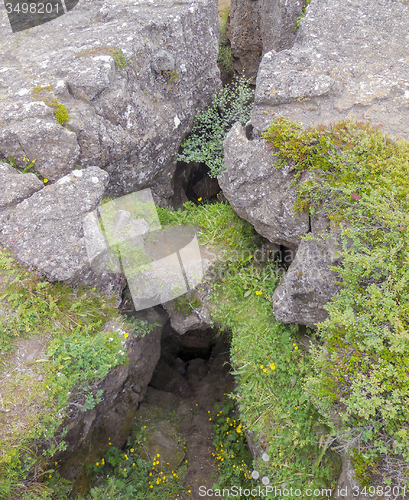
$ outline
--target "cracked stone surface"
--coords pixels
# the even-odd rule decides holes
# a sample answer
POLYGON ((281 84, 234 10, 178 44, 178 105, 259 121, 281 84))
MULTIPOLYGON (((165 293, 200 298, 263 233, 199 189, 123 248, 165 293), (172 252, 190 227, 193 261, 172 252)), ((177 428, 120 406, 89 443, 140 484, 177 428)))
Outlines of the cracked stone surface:
POLYGON ((369 121, 374 125, 381 124, 386 132, 407 140, 409 136, 409 59, 407 48, 409 41, 409 4, 404 0, 312 0, 306 11, 306 16, 301 20, 299 32, 292 48, 278 52, 271 51, 265 54, 258 71, 255 104, 252 115, 252 124, 260 131, 265 130, 273 115, 285 115, 306 125, 332 122, 342 119, 369 121))
MULTIPOLYGON (((108 183, 108 173, 97 167, 90 167, 83 170, 76 170, 60 179, 56 183, 45 187, 19 203, 0 212, 0 244, 9 247, 18 261, 34 267, 52 281, 61 281, 69 284, 98 286, 100 290, 109 295, 115 295, 118 303, 123 286, 120 273, 95 272, 88 257, 84 232, 91 232, 89 217, 99 206, 105 189, 108 183), (84 226, 84 220, 89 222, 84 226)), ((100 240, 92 241, 95 246, 101 245, 100 240)), ((97 217, 93 224, 97 226, 97 217)), ((24 177, 29 174, 18 174, 24 177)))
POLYGON ((216 0, 199 0, 175 2, 170 0, 134 1, 120 0, 114 3, 102 0, 83 0, 71 11, 55 20, 22 32, 12 33, 5 9, 0 11, 2 38, 0 43, 0 152, 6 157, 13 156, 19 166, 23 157, 36 160, 35 169, 52 183, 73 170, 75 165, 100 167, 110 174, 107 193, 117 196, 150 186, 156 198, 166 205, 173 194, 172 179, 176 163, 175 155, 183 138, 190 130, 196 109, 207 104, 220 84, 220 75, 217 65, 219 29, 216 0), (66 106, 70 118, 64 127, 58 123, 54 115, 56 101, 66 106))
POLYGON ((218 178, 223 193, 238 215, 252 224, 258 233, 267 238, 270 242, 296 249, 301 240, 301 236, 309 231, 309 218, 306 213, 296 214, 293 209, 296 198, 296 193, 292 185, 294 181, 294 171, 288 167, 278 169, 274 168, 278 158, 273 156, 265 141, 261 139, 248 140, 241 124, 237 123, 229 133, 224 142, 225 160, 226 170, 218 178))

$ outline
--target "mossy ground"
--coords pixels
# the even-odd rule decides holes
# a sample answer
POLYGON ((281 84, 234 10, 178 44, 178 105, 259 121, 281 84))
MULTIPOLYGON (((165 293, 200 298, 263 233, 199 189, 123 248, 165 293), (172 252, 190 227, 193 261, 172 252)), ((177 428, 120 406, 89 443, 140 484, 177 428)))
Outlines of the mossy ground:
POLYGON ((111 368, 126 361, 125 335, 119 330, 115 333, 103 332, 103 325, 111 320, 124 324, 112 303, 93 289, 80 289, 75 291, 68 286, 58 283, 49 283, 33 272, 16 263, 8 251, 0 250, 0 308, 2 312, 0 323, 0 351, 1 357, 0 408, 0 498, 14 499, 51 498, 54 487, 52 481, 57 468, 49 463, 53 455, 59 449, 64 449, 64 438, 61 425, 69 411, 72 402, 84 410, 98 403, 98 395, 91 390, 95 383, 106 375, 111 368))

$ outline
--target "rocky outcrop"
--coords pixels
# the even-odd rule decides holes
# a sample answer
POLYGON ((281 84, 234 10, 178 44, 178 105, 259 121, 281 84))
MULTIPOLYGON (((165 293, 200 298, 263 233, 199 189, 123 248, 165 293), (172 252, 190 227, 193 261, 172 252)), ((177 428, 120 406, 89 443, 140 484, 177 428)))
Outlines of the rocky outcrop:
POLYGON ((224 195, 238 215, 251 223, 255 228, 257 232, 273 243, 284 245, 295 250, 301 241, 301 236, 309 231, 309 217, 304 213, 299 215, 295 213, 293 207, 296 200, 295 190, 291 185, 294 181, 294 171, 289 168, 273 168, 277 161, 263 139, 248 140, 242 126, 238 122, 229 133, 224 142, 225 162, 226 170, 218 177, 219 183, 224 195))
MULTIPOLYGON (((85 476, 84 464, 88 464, 100 458, 99 454, 108 447, 109 440, 114 446, 121 448, 130 434, 139 403, 144 397, 153 372, 160 356, 160 340, 162 330, 167 320, 167 315, 162 311, 154 309, 144 311, 144 319, 155 325, 153 329, 147 336, 136 338, 130 334, 126 347, 128 354, 128 363, 112 369, 104 379, 92 388, 92 392, 103 391, 101 403, 90 410, 83 412, 77 410, 67 417, 63 424, 68 432, 63 436, 67 446, 66 450, 57 454, 55 459, 61 461, 62 465, 60 472, 66 479, 76 480, 77 489, 84 484, 85 476)), ((107 331, 118 330, 119 325, 113 323, 106 326, 107 331)))
POLYGON ((301 241, 294 259, 282 281, 275 290, 273 296, 273 311, 276 318, 283 323, 295 323, 313 327, 327 318, 328 314, 324 307, 327 302, 337 293, 340 287, 336 284, 337 274, 331 270, 331 266, 336 266, 340 262, 335 230, 319 234, 315 231, 313 225, 312 238, 301 241))
POLYGON ((313 239, 300 241, 301 236, 311 231, 307 218, 294 219, 292 210, 295 194, 291 185, 291 171, 284 167, 277 171, 273 169, 274 160, 259 137, 268 126, 274 116, 285 116, 307 125, 332 122, 342 119, 368 121, 375 125, 381 123, 384 131, 409 140, 409 98, 408 61, 401 37, 408 29, 408 6, 403 2, 378 1, 374 4, 373 0, 354 1, 328 0, 324 2, 313 0, 307 7, 294 43, 280 51, 276 48, 264 54, 257 76, 255 100, 251 121, 246 127, 246 133, 237 124, 225 139, 225 158, 226 170, 220 177, 220 184, 226 197, 240 216, 249 221, 258 232, 272 241, 298 250, 286 275, 273 296, 274 315, 283 322, 313 325, 324 320, 328 316, 324 306, 337 291, 336 276, 329 268, 337 263, 336 233, 328 229, 328 220, 311 220, 313 239), (324 237, 317 236, 323 229, 324 237))
POLYGON ((408 77, 409 65, 406 48, 402 40, 402 33, 407 33, 409 26, 409 7, 405 2, 382 0, 376 1, 312 0, 306 11, 306 15, 301 21, 296 41, 291 49, 278 52, 271 51, 265 54, 259 68, 255 98, 255 106, 252 113, 252 123, 260 132, 268 126, 272 114, 284 115, 307 125, 332 122, 343 119, 368 121, 375 125, 382 124, 384 131, 409 140, 409 81, 408 77))
POLYGON ((232 0, 229 15, 229 37, 231 44, 231 50, 234 70, 240 74, 244 73, 249 78, 255 79, 259 65, 263 55, 270 50, 279 51, 290 48, 293 44, 296 36, 295 27, 296 21, 303 11, 304 0, 288 0, 284 2, 280 0, 232 0))
POLYGON ((2 103, 0 110, 0 152, 7 157, 13 155, 19 166, 23 157, 36 160, 35 170, 52 183, 71 172, 76 164, 84 167, 97 166, 110 173, 107 191, 116 196, 151 186, 156 197, 164 203, 173 195, 172 180, 176 163, 175 155, 182 139, 190 130, 196 109, 207 104, 220 83, 217 65, 219 27, 216 1, 198 0, 174 3, 170 0, 137 3, 84 0, 71 11, 56 20, 14 35, 6 25, 0 42, 1 64, 0 83, 2 103))
MULTIPOLYGON (((70 174, 61 178, 54 184, 44 187, 21 202, 0 212, 0 243, 13 251, 15 258, 26 265, 33 266, 52 281, 61 281, 72 284, 97 286, 107 294, 119 297, 123 287, 120 275, 107 272, 97 273, 91 268, 86 248, 83 221, 89 219, 89 215, 100 205, 102 197, 108 183, 108 174, 96 166, 81 170, 75 170, 70 174)), ((15 199, 41 187, 38 183, 43 184, 32 174, 14 174, 6 173, 0 175, 4 184, 11 175, 18 176, 23 187, 15 199), (24 179, 29 175, 28 182, 24 179), (27 190, 29 183, 32 187, 27 190)), ((95 234, 97 230, 97 218, 94 219, 95 234)), ((92 232, 89 222, 87 232, 92 232)))

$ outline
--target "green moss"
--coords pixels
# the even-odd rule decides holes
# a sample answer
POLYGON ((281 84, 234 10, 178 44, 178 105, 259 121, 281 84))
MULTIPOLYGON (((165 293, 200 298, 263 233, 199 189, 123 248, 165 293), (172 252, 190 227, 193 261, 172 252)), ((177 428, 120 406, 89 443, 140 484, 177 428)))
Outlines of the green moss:
POLYGON ((311 0, 305 0, 305 3, 302 12, 302 14, 297 18, 296 23, 294 30, 296 32, 298 31, 301 19, 306 16, 305 15, 307 6, 311 3, 311 0))
POLYGON ((340 439, 345 449, 356 449, 360 458, 355 460, 358 474, 363 477, 363 470, 376 470, 375 464, 379 465, 385 482, 390 481, 396 486, 402 486, 409 476, 403 471, 409 469, 409 408, 407 404, 409 351, 409 144, 405 141, 395 141, 382 132, 368 124, 342 121, 330 126, 324 125, 303 130, 302 125, 280 118, 273 121, 264 137, 270 143, 279 159, 278 169, 284 163, 293 165, 298 179, 303 171, 309 171, 308 181, 295 185, 298 195, 296 209, 308 211, 310 215, 321 214, 328 216, 334 225, 339 227, 342 265, 334 268, 340 277, 341 290, 327 306, 329 318, 319 326, 318 332, 323 344, 313 349, 314 371, 306 386, 312 400, 329 422, 336 416, 341 421, 333 436, 340 439))
POLYGON ((217 62, 224 70, 228 76, 234 76, 234 68, 233 68, 231 51, 230 42, 227 35, 227 23, 229 12, 228 8, 222 15, 220 22, 220 28, 219 49, 219 53, 217 62))
POLYGON ((35 96, 44 91, 52 92, 52 85, 48 85, 50 86, 35 86, 32 92, 33 96, 35 96))
POLYGON ((58 124, 64 125, 70 119, 66 106, 60 103, 55 99, 54 100, 52 106, 55 108, 54 115, 57 120, 58 124))
POLYGON ((124 55, 121 49, 114 47, 115 48, 111 49, 110 53, 114 59, 114 62, 117 69, 124 69, 129 63, 129 62, 124 55))
POLYGON ((192 294, 188 293, 174 300, 173 304, 176 310, 187 316, 187 315, 191 314, 194 309, 198 308, 202 305, 200 300, 196 297, 192 296, 192 294))

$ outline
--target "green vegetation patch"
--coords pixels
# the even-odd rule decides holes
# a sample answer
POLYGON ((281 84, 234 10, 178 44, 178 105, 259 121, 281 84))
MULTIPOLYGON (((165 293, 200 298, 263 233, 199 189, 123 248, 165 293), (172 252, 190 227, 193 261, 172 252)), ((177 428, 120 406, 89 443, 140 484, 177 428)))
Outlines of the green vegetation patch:
POLYGON ((145 443, 147 438, 146 431, 143 427, 133 442, 128 445, 126 451, 122 450, 110 445, 105 455, 90 468, 90 472, 98 477, 97 483, 91 490, 88 499, 101 500, 158 500, 178 498, 185 491, 182 480, 186 467, 184 466, 178 468, 177 472, 168 470, 159 454, 147 457, 145 443))
POLYGON ((203 163, 209 167, 209 177, 217 177, 224 169, 223 141, 234 123, 239 122, 243 125, 250 119, 250 114, 253 104, 253 94, 248 81, 243 76, 234 80, 231 84, 224 87, 214 95, 210 106, 200 110, 196 113, 191 134, 181 143, 182 153, 178 155, 178 159, 187 163, 194 162, 203 163))
MULTIPOLYGON (((231 489, 233 485, 238 488, 251 489, 258 485, 251 479, 251 465, 253 460, 247 445, 246 435, 240 422, 239 416, 234 407, 234 402, 230 400, 230 403, 212 415, 214 423, 214 429, 215 439, 213 443, 216 453, 212 453, 217 465, 218 474, 217 483, 213 486, 213 490, 231 489)), ((247 498, 245 495, 241 498, 247 498)))
POLYGON ((250 264, 231 266, 224 279, 215 284, 213 294, 212 318, 219 327, 232 332, 231 360, 238 383, 235 397, 239 405, 240 417, 244 429, 251 432, 270 457, 268 464, 259 459, 255 465, 256 470, 270 478, 270 484, 284 484, 303 491, 307 488, 333 488, 339 472, 339 459, 326 453, 325 438, 329 430, 305 393, 303 385, 312 367, 311 357, 298 340, 298 327, 294 325, 285 325, 276 321, 273 314, 271 300, 273 292, 278 283, 275 263, 268 262, 263 265, 250 264))
POLYGON ((309 181, 296 186, 298 194, 297 208, 313 214, 324 213, 340 230, 342 265, 335 268, 340 278, 341 290, 327 306, 329 318, 317 328, 321 343, 312 349, 314 372, 308 379, 306 387, 315 405, 321 412, 345 451, 352 455, 358 479, 364 484, 384 482, 396 486, 408 485, 409 469, 409 408, 407 401, 409 389, 409 144, 405 141, 394 141, 383 132, 366 124, 342 121, 330 126, 320 126, 303 130, 302 125, 280 118, 272 122, 264 137, 271 145, 280 162, 292 165, 298 172, 309 171, 309 181))
POLYGON ((231 50, 230 42, 227 35, 227 23, 229 12, 229 8, 223 13, 220 20, 220 30, 219 47, 219 51, 217 63, 222 67, 228 76, 234 76, 234 67, 233 69, 231 50))
MULTIPOLYGON (((276 321, 273 314, 271 298, 279 280, 278 264, 267 258, 262 262, 254 257, 261 244, 261 240, 250 224, 238 217, 228 204, 203 204, 198 206, 188 202, 185 211, 172 212, 167 209, 158 209, 161 224, 192 224, 200 227, 199 240, 201 244, 218 247, 220 258, 215 265, 214 274, 217 278, 210 297, 211 305, 210 313, 216 327, 231 334, 231 360, 238 384, 234 399, 238 402, 240 426, 236 426, 227 442, 222 442, 222 435, 217 434, 216 445, 221 463, 219 485, 229 487, 228 483, 240 477, 245 483, 249 478, 244 476, 235 458, 228 460, 221 453, 221 448, 233 445, 241 431, 248 431, 261 440, 260 445, 272 458, 267 464, 260 459, 255 465, 260 474, 268 476, 273 484, 287 483, 295 488, 321 488, 334 487, 339 474, 339 458, 328 452, 327 440, 329 429, 312 404, 303 387, 312 366, 311 356, 298 340, 298 327, 294 325, 285 325, 276 321)), ((246 466, 251 464, 240 455, 246 466)))
POLYGON ((1 412, 0 441, 0 498, 49 499, 53 493, 52 480, 56 473, 56 466, 48 464, 56 451, 64 449, 64 432, 60 426, 71 409, 85 411, 93 407, 100 401, 101 391, 96 391, 96 385, 113 367, 127 362, 125 339, 134 332, 133 328, 122 321, 112 302, 94 290, 81 288, 74 292, 71 287, 62 284, 43 281, 39 275, 17 264, 8 252, 1 250, 0 255, 0 345, 1 364, 0 369, 1 412), (23 364, 18 360, 31 349, 33 353, 33 360, 23 364), (104 330, 104 325, 113 319, 118 328, 113 331, 104 330))

